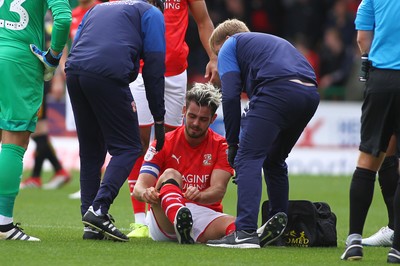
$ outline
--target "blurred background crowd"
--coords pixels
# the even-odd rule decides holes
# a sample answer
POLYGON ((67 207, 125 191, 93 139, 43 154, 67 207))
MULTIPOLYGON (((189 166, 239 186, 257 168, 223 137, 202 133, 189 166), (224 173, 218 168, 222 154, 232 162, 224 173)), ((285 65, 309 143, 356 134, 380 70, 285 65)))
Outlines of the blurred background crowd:
MULTIPOLYGON (((363 83, 358 82, 359 61, 360 55, 356 42, 356 33, 354 23, 355 16, 360 0, 205 0, 207 5, 210 16, 216 26, 227 18, 236 18, 245 22, 252 31, 268 33, 282 37, 288 40, 304 54, 316 71, 322 100, 337 100, 357 101, 362 100, 363 83)), ((190 49, 188 73, 189 86, 192 82, 204 82, 204 70, 208 59, 199 39, 196 24, 191 17, 186 39, 190 49)), ((77 5, 77 0, 69 0, 72 8, 77 5)))

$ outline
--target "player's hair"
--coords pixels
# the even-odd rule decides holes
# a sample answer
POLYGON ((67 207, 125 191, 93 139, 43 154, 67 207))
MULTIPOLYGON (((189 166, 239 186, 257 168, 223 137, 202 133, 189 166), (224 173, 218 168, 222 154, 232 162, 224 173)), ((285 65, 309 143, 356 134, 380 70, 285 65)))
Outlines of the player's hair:
POLYGON ((196 103, 200 106, 206 106, 210 107, 212 115, 214 115, 219 106, 221 102, 221 97, 222 99, 221 93, 218 88, 214 86, 210 83, 194 83, 192 88, 189 89, 186 94, 186 107, 188 107, 191 101, 197 102, 196 103))
POLYGON ((165 0, 147 0, 147 2, 153 5, 159 9, 162 13, 164 13, 165 5, 165 0))
POLYGON ((241 21, 236 19, 227 19, 216 27, 212 33, 209 39, 209 43, 210 47, 213 52, 213 53, 217 54, 215 50, 215 45, 219 45, 225 41, 227 36, 231 36, 237 33, 244 32, 248 32, 250 31, 244 22, 241 21))

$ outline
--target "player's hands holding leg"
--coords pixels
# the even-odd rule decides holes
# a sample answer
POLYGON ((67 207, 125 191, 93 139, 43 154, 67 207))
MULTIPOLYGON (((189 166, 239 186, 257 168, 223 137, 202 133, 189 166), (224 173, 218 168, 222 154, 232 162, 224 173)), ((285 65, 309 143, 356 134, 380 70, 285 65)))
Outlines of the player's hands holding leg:
POLYGON ((147 203, 152 204, 159 204, 160 202, 159 196, 159 192, 153 187, 148 187, 150 188, 146 188, 142 195, 142 200, 147 203))
POLYGON ((194 186, 190 186, 188 187, 187 188, 185 194, 184 192, 184 197, 189 200, 197 202, 200 201, 200 192, 198 188, 194 186))
POLYGON ((165 134, 164 121, 156 121, 154 125, 154 131, 156 142, 156 151, 160 151, 163 147, 165 139, 165 134))
POLYGON ((48 81, 51 80, 58 65, 61 57, 62 56, 62 52, 56 55, 54 51, 53 52, 50 48, 46 51, 43 51, 33 44, 30 44, 30 49, 33 54, 41 61, 45 68, 44 73, 44 81, 48 81))

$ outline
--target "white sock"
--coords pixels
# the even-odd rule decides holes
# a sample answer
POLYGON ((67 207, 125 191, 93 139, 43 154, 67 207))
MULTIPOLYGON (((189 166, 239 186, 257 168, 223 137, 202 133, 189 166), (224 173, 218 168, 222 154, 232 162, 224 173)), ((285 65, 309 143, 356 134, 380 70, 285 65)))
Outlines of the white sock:
POLYGON ((100 208, 96 210, 94 210, 93 206, 90 206, 90 207, 97 216, 102 215, 101 208, 100 208))
POLYGON ((359 234, 352 234, 348 236, 346 241, 346 245, 349 245, 352 241, 357 240, 361 241, 362 240, 362 236, 359 234))
POLYGON ((144 225, 146 224, 145 219, 146 221, 146 217, 144 212, 140 212, 142 213, 136 213, 134 214, 135 222, 136 223, 140 224, 144 224, 144 225))
POLYGON ((13 217, 8 217, 1 215, 0 216, 0 225, 7 225, 11 223, 13 223, 13 217))

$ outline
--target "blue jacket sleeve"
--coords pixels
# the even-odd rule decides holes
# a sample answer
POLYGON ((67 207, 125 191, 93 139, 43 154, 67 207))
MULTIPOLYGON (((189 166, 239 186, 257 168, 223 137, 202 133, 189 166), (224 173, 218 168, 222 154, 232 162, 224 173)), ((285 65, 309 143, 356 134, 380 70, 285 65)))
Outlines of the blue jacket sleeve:
POLYGON ((241 115, 241 102, 240 104, 242 88, 243 87, 242 83, 240 70, 236 55, 236 38, 230 37, 221 48, 218 57, 218 68, 220 75, 222 91, 222 103, 224 119, 224 123, 226 132, 226 138, 228 145, 238 144, 239 142, 240 125, 241 115))
POLYGON ((152 7, 143 15, 141 23, 142 24, 143 44, 143 51, 142 58, 144 62, 142 73, 146 92, 146 96, 149 103, 149 108, 155 121, 163 121, 165 113, 164 96, 164 92, 165 56, 166 45, 165 36, 165 27, 164 18, 161 12, 157 8, 152 7))
POLYGON ((72 40, 72 46, 71 48, 75 46, 78 39, 79 39, 82 29, 83 26, 87 18, 88 14, 89 12, 90 14, 90 10, 88 11, 87 11, 81 21, 81 22, 78 27, 77 31, 75 35, 74 40, 72 40))

